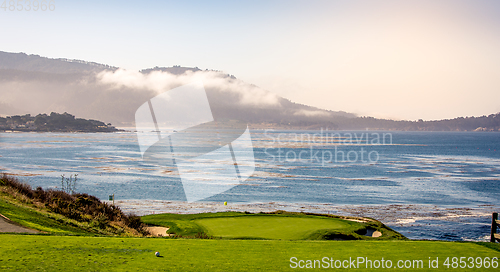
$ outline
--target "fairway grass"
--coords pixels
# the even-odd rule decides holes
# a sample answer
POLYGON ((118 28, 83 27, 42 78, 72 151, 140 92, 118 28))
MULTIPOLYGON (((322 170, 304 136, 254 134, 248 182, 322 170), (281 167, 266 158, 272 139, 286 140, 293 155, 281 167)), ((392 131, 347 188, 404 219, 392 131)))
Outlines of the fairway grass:
MULTIPOLYGON (((428 260, 439 258, 439 268, 431 271, 464 271, 459 269, 447 269, 442 264, 447 257, 496 257, 500 257, 499 247, 493 249, 474 243, 466 243, 431 241, 300 241, 266 240, 226 240, 192 239, 134 238, 108 237, 27 235, 0 234, 0 271, 14 270, 25 271, 197 271, 274 271, 297 270, 291 268, 290 258, 295 257, 299 260, 320 260, 325 257, 341 260, 355 259, 361 257, 371 260, 391 260, 394 266, 400 260, 422 260, 423 268, 391 269, 398 271, 428 271, 428 260), (162 257, 153 256, 156 251, 160 252, 162 257)), ((491 269, 478 268, 471 271, 494 271, 499 269, 491 269)), ((378 271, 385 269, 364 269, 363 265, 358 270, 367 271, 371 270, 378 271)))

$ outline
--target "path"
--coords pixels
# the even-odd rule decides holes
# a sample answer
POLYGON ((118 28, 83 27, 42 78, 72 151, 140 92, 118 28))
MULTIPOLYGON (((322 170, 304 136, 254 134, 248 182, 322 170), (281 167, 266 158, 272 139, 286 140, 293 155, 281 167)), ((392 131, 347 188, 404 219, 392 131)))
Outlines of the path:
POLYGON ((4 216, 0 214, 0 232, 5 232, 24 233, 38 233, 38 231, 37 231, 22 227, 15 223, 9 220, 4 216))

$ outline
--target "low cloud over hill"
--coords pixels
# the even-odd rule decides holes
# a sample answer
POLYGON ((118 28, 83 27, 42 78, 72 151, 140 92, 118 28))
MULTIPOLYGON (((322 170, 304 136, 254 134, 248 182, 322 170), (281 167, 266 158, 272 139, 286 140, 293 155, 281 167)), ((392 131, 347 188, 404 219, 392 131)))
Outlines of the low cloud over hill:
POLYGON ((175 67, 146 69, 141 71, 129 71, 95 63, 70 61, 63 59, 48 59, 31 55, 7 53, 0 53, 0 91, 0 114, 9 115, 31 113, 69 112, 81 117, 101 120, 121 126, 133 126, 135 110, 143 103, 155 96, 178 86, 201 80, 204 84, 214 117, 222 121, 236 119, 252 123, 274 123, 284 125, 331 123, 333 117, 352 118, 356 116, 343 112, 328 111, 291 102, 268 91, 242 81, 234 77, 217 71, 201 70, 197 68, 175 67))
POLYGON ((368 117, 358 117, 353 114, 339 111, 330 111, 295 103, 254 85, 242 81, 231 75, 217 71, 177 66, 145 69, 141 71, 131 71, 92 62, 62 59, 52 59, 21 53, 12 53, 0 52, 0 115, 17 115, 59 112, 67 112, 82 118, 101 120, 119 127, 133 127, 135 112, 142 104, 157 95, 173 88, 197 81, 203 82, 214 118, 221 122, 238 120, 250 123, 255 127, 316 128, 345 129, 416 130, 431 131, 461 131, 465 130, 494 131, 500 130, 500 114, 479 117, 457 118, 449 120, 431 121, 399 121, 379 119, 368 117))

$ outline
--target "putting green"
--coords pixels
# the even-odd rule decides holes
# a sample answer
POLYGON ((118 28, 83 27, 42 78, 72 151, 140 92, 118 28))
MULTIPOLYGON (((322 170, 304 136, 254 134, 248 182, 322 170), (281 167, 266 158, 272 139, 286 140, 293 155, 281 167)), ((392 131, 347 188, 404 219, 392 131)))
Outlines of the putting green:
POLYGON ((406 239, 402 235, 388 228, 376 220, 367 220, 367 222, 359 222, 343 217, 316 214, 294 213, 282 211, 277 211, 272 213, 262 213, 256 214, 232 212, 192 214, 160 214, 143 216, 142 221, 149 225, 169 227, 168 233, 173 235, 177 238, 208 238, 212 237, 226 239, 261 239, 284 240, 369 240, 373 239, 380 240, 406 239), (381 237, 375 238, 361 235, 369 228, 378 230, 382 233, 381 237))
MULTIPOLYGON (((230 217, 212 218, 198 219, 193 221, 206 229, 208 234, 216 237, 233 238, 252 238, 275 239, 281 239, 292 240, 305 239, 314 232, 319 230, 344 229, 351 229, 358 223, 330 218, 314 218, 292 217, 258 216, 250 216, 246 217, 230 217)), ((360 229, 363 226, 359 224, 360 229)))

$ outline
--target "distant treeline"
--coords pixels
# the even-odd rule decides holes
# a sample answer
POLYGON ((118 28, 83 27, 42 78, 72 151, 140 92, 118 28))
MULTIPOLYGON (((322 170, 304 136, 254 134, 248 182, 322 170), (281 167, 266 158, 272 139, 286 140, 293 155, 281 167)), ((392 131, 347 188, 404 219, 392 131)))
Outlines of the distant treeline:
POLYGON ((39 114, 35 116, 29 115, 31 114, 10 116, 4 118, 0 116, 0 131, 12 130, 13 131, 26 131, 49 132, 113 132, 118 130, 109 123, 107 124, 101 121, 78 118, 66 112, 62 114, 53 112, 49 115, 45 114, 39 114))
POLYGON ((399 121, 383 119, 379 119, 371 117, 347 117, 343 116, 323 117, 314 118, 302 116, 295 116, 276 122, 258 123, 253 127, 258 128, 312 129, 327 128, 334 130, 383 130, 406 131, 500 131, 500 113, 477 117, 460 117, 452 119, 439 120, 435 121, 425 121, 421 120, 415 121, 399 121))
POLYGON ((338 122, 338 128, 343 129, 367 129, 390 130, 413 131, 500 131, 500 113, 487 116, 475 117, 460 117, 452 119, 439 120, 435 121, 425 121, 421 120, 415 121, 396 121, 392 120, 378 119, 371 117, 361 117, 350 119, 346 119, 338 122))

